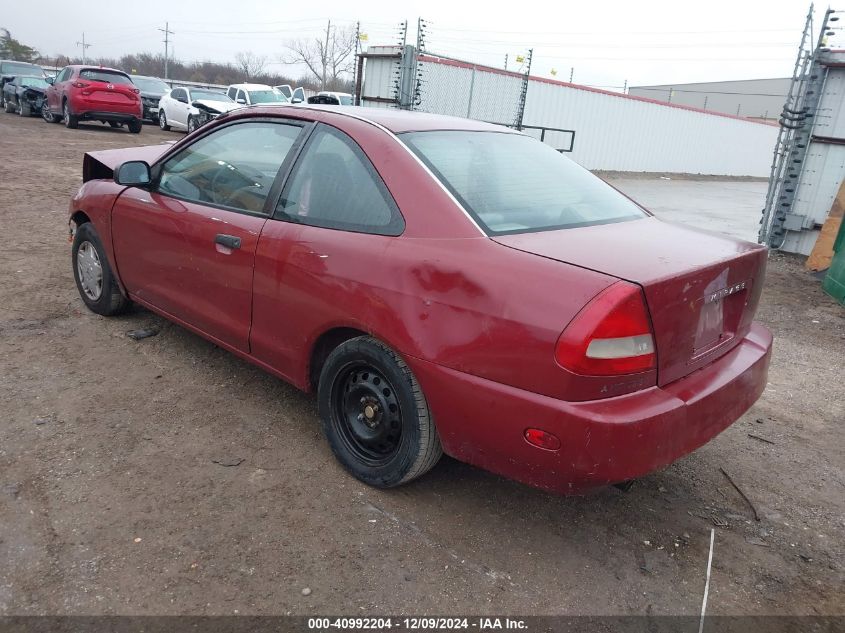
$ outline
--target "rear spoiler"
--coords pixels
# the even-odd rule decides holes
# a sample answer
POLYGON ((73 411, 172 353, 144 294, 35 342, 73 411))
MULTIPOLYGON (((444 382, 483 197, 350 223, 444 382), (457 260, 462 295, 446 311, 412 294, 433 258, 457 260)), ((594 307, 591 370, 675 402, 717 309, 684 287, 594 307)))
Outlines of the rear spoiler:
POLYGON ((142 160, 152 164, 173 145, 174 141, 158 145, 90 152, 84 153, 82 174, 83 182, 96 179, 109 180, 113 178, 114 170, 122 163, 133 160, 142 160))

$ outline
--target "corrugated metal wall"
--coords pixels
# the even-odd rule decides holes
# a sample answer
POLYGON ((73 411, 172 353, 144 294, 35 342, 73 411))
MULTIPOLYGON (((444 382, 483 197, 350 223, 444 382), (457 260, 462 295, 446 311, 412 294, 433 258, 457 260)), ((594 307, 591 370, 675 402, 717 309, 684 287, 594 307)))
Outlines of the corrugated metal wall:
MULTIPOLYGON (((574 149, 570 156, 588 169, 639 172, 655 172, 768 177, 772 150, 778 133, 775 126, 570 85, 531 78, 527 94, 523 124, 576 130, 574 149)), ((511 124, 516 113, 522 79, 519 75, 453 60, 422 56, 422 98, 419 110, 511 124)), ((365 105, 376 105, 365 100, 367 96, 385 97, 391 95, 392 73, 396 66, 391 60, 369 59, 366 65, 363 95, 365 105)))
POLYGON ((826 56, 827 69, 824 87, 813 124, 812 135, 796 189, 795 198, 790 214, 803 217, 801 229, 788 230, 780 250, 807 255, 811 252, 819 233, 818 227, 825 222, 840 186, 845 176, 845 68, 836 64, 845 64, 845 53, 833 52, 826 56))

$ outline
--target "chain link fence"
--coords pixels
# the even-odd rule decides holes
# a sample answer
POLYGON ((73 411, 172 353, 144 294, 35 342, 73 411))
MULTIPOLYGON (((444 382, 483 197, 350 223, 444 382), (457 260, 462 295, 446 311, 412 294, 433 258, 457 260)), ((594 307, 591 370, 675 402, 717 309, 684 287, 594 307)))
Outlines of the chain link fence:
POLYGON ((418 97, 412 109, 419 111, 463 117, 509 126, 514 126, 519 112, 523 79, 521 75, 503 70, 499 71, 469 62, 431 53, 422 53, 417 58, 418 97))

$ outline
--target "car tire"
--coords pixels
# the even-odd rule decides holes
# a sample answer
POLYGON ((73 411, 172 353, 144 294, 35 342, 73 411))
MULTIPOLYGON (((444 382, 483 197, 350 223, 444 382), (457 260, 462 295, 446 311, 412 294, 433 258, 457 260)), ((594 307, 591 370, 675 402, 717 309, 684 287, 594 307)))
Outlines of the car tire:
POLYGON ((352 475, 371 486, 387 488, 404 484, 422 475, 433 467, 442 455, 442 447, 425 396, 409 367, 397 353, 380 341, 370 336, 362 336, 345 341, 330 353, 321 370, 318 386, 319 411, 324 432, 335 456, 352 475))
POLYGON ((168 131, 171 129, 167 122, 167 119, 164 111, 162 109, 159 113, 159 121, 158 119, 159 128, 163 131, 168 131))
POLYGON ((45 99, 45 101, 42 106, 42 117, 46 122, 51 123, 57 123, 62 119, 54 114, 53 115, 49 107, 45 99))
POLYGON ((143 125, 141 120, 133 120, 128 122, 127 126, 130 133, 135 134, 139 134, 142 130, 143 125))
POLYGON ((195 118, 191 115, 189 115, 187 121, 187 134, 193 133, 198 127, 195 118))
POLYGON ((63 104, 63 121, 65 126, 69 129, 78 129, 78 118, 71 114, 69 106, 66 100, 63 104))
POLYGON ((108 259, 97 231, 91 223, 87 222, 77 227, 72 246, 72 269, 78 291, 85 305, 94 313, 105 316, 113 316, 125 312, 131 305, 131 301, 122 294, 109 264, 108 259))
POLYGON ((9 100, 4 97, 3 100, 3 107, 6 113, 14 113, 15 111, 15 106, 9 100))

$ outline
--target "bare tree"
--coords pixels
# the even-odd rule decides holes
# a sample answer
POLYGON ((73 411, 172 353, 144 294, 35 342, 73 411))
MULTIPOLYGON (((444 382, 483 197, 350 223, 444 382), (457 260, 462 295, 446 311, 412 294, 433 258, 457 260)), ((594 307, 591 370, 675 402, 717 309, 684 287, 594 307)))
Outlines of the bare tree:
POLYGON ((239 52, 235 55, 236 65, 245 74, 248 79, 255 76, 264 74, 267 61, 267 57, 255 54, 251 52, 239 52))
POLYGON ((355 48, 356 31, 352 26, 342 27, 332 26, 329 20, 325 34, 318 38, 308 38, 291 40, 285 45, 290 52, 280 60, 286 64, 304 64, 312 76, 320 83, 321 89, 334 88, 344 82, 343 76, 351 73, 354 63, 353 55, 355 48))

